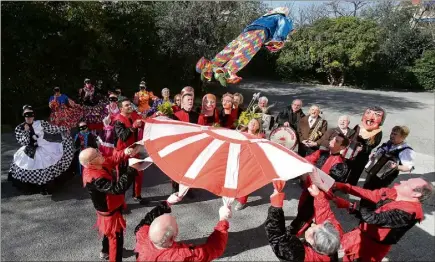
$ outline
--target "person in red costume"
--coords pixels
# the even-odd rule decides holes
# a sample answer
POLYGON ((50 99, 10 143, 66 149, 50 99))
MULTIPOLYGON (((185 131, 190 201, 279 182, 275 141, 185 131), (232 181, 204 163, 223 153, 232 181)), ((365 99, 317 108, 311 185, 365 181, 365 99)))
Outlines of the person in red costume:
POLYGON ((150 211, 138 225, 135 230, 136 238, 136 246, 135 251, 137 254, 137 261, 202 261, 206 262, 211 261, 219 257, 223 254, 227 244, 229 223, 228 220, 231 216, 231 210, 225 206, 221 207, 219 211, 219 221, 214 229, 213 233, 208 238, 206 243, 198 246, 194 246, 174 241, 178 234, 178 226, 174 217, 170 215, 171 211, 171 206, 182 199, 175 193, 170 196, 166 202, 162 202, 150 211))
POLYGON ((202 125, 211 126, 218 124, 219 124, 219 116, 218 112, 216 108, 216 96, 212 94, 207 94, 203 97, 202 102, 202 108, 201 113, 199 117, 198 123, 201 123, 202 125))
MULTIPOLYGON (((250 120, 248 124, 247 129, 245 132, 251 135, 255 136, 259 138, 265 138, 265 134, 261 132, 261 124, 259 119, 254 118, 250 120)), ((240 210, 244 209, 246 207, 248 199, 249 196, 245 196, 236 199, 237 203, 235 206, 235 210, 239 211, 240 210)))
POLYGON ((179 112, 177 111, 181 110, 181 94, 176 94, 174 97, 174 105, 172 107, 174 113, 179 112))
MULTIPOLYGON (((342 134, 338 134, 335 138, 330 141, 329 146, 329 150, 318 150, 304 158, 337 181, 344 181, 348 172, 344 157, 341 155, 341 151, 345 149, 349 144, 349 139, 342 134)), ((298 207, 298 214, 291 224, 292 232, 297 235, 302 235, 305 230, 309 227, 313 219, 315 211, 314 211, 313 203, 314 199, 310 195, 307 189, 311 184, 311 180, 307 178, 304 182, 304 188, 300 197, 298 207)), ((332 197, 332 195, 328 193, 328 197, 332 197)), ((334 200, 340 198, 334 197, 334 200)))
POLYGON ((232 110, 233 104, 233 95, 229 93, 225 93, 222 97, 222 107, 223 107, 219 115, 220 121, 220 126, 223 127, 231 129, 235 129, 235 125, 234 125, 237 118, 236 119, 237 116, 231 113, 233 109, 232 110))
MULTIPOLYGON (((203 125, 204 124, 203 122, 199 122, 199 115, 197 112, 193 111, 193 106, 194 96, 192 92, 190 91, 185 91, 187 92, 182 91, 182 105, 181 103, 182 108, 181 110, 175 113, 174 112, 173 118, 180 121, 203 125)), ((173 181, 172 182, 172 191, 173 193, 178 192, 179 188, 179 184, 177 182, 173 181)), ((187 197, 191 198, 195 196, 192 190, 188 190, 187 197)))
MULTIPOLYGON (((115 121, 114 126, 117 140, 116 143, 116 150, 123 150, 141 139, 143 130, 139 130, 143 125, 143 121, 142 117, 133 110, 132 106, 131 101, 127 99, 124 99, 119 102, 120 113, 115 117, 115 121)), ((134 182, 133 199, 141 204, 146 204, 147 202, 141 195, 142 182, 143 178, 143 171, 138 171, 139 174, 136 177, 134 182)), ((128 166, 128 163, 125 161, 120 163, 118 167, 118 173, 119 173, 128 166)))
POLYGON ((112 170, 122 161, 127 160, 130 155, 136 154, 135 150, 130 148, 120 151, 115 151, 112 157, 105 157, 97 150, 93 148, 87 148, 82 151, 79 156, 80 164, 84 167, 83 174, 83 184, 90 194, 94 206, 97 212, 97 224, 100 234, 104 235, 102 243, 103 247, 100 253, 100 258, 105 259, 109 258, 112 261, 122 261, 123 239, 123 232, 126 227, 126 222, 122 215, 122 210, 126 207, 124 194, 137 175, 136 169, 130 168, 117 179, 112 176, 112 170))
POLYGON ((412 178, 395 185, 393 188, 384 188, 376 190, 369 190, 343 183, 335 183, 334 189, 356 196, 376 204, 375 209, 365 207, 357 208, 353 205, 349 206, 353 212, 361 221, 358 227, 344 235, 342 239, 342 248, 344 252, 343 261, 380 261, 387 255, 390 250, 392 245, 396 244, 404 235, 411 228, 418 222, 422 221, 424 217, 422 206, 422 202, 430 197, 433 193, 433 186, 428 182, 420 178, 412 178))
POLYGON ((305 241, 301 239, 288 230, 286 230, 284 213, 282 207, 285 193, 280 192, 275 189, 270 198, 271 204, 268 210, 268 215, 265 224, 266 233, 270 246, 277 257, 282 261, 330 261, 337 257, 337 252, 340 246, 340 241, 343 231, 339 223, 332 212, 328 201, 325 196, 324 192, 320 191, 315 185, 311 185, 308 189, 309 193, 314 199, 314 207, 316 224, 311 226, 305 233, 305 241))
POLYGON ((188 92, 184 92, 186 93, 182 94, 182 99, 181 110, 175 113, 174 114, 174 118, 177 120, 191 123, 198 124, 199 116, 197 112, 193 110, 194 102, 194 97, 193 93, 188 92))

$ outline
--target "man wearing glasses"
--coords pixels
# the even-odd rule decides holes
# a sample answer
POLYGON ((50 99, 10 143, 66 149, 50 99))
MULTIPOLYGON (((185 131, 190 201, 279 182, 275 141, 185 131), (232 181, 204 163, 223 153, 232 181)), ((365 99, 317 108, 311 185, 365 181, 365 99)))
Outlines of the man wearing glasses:
POLYGON ((97 213, 97 226, 100 232, 104 237, 102 243, 103 247, 100 253, 100 259, 110 259, 110 261, 122 261, 123 239, 123 232, 126 227, 126 222, 122 215, 122 210, 126 208, 125 197, 124 195, 134 180, 138 173, 134 168, 128 167, 125 173, 120 174, 119 179, 112 175, 112 170, 123 161, 127 161, 129 157, 138 153, 138 147, 134 148, 127 148, 122 151, 115 151, 111 157, 104 157, 97 149, 91 148, 84 149, 79 156, 80 164, 84 167, 83 172, 83 181, 84 187, 88 190, 97 213))

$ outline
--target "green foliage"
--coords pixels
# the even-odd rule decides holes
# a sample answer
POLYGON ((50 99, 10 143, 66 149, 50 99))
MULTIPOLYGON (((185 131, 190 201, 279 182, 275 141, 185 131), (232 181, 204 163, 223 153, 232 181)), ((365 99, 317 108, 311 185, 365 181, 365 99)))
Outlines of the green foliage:
POLYGON ((418 82, 418 84, 426 90, 435 90, 435 50, 426 50, 423 54, 421 58, 417 59, 414 66, 410 70, 415 76, 418 82))
POLYGON ((282 75, 288 74, 293 75, 303 71, 307 71, 314 70, 318 73, 322 73, 328 77, 330 84, 343 84, 344 76, 373 62, 375 53, 378 49, 378 44, 377 40, 379 31, 376 25, 373 21, 366 20, 354 17, 341 17, 336 19, 329 18, 325 18, 318 20, 311 25, 303 27, 294 34, 277 61, 279 69, 282 75))
POLYGON ((163 103, 158 106, 158 111, 162 113, 167 116, 172 116, 174 113, 172 107, 172 103, 171 103, 168 101, 167 101, 163 103))
POLYGON ((255 113, 254 109, 250 111, 243 111, 240 115, 238 119, 235 124, 237 126, 239 125, 243 127, 247 127, 250 121, 255 118, 257 119, 261 119, 262 115, 261 113, 255 113))
POLYGON ((3 112, 16 112, 16 116, 9 114, 3 114, 3 121, 15 123, 21 120, 20 109, 26 102, 37 108, 47 108, 48 100, 54 86, 61 86, 61 91, 74 99, 85 78, 90 78, 94 81, 103 80, 103 93, 110 88, 121 87, 124 95, 131 97, 137 88, 140 77, 145 77, 150 90, 157 92, 166 85, 177 94, 181 87, 188 85, 198 87, 197 75, 194 69, 195 62, 203 55, 212 56, 240 33, 243 27, 264 12, 264 6, 259 2, 149 2, 113 1, 67 2, 2 2, 2 106, 3 112))

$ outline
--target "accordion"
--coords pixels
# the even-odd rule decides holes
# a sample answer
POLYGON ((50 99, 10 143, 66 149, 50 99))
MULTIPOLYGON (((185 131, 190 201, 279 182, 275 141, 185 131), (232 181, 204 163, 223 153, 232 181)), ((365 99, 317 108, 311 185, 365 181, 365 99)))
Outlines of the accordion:
POLYGON ((391 164, 394 163, 398 163, 399 159, 393 155, 388 153, 381 152, 381 153, 375 155, 373 159, 370 159, 365 168, 366 173, 370 176, 376 175, 379 179, 383 179, 387 177, 393 173, 397 171, 397 167, 395 168, 391 168, 391 164))
POLYGON ((347 148, 345 150, 343 154, 344 158, 349 160, 353 160, 355 158, 359 151, 357 151, 357 147, 362 145, 357 141, 351 141, 351 142, 347 148))

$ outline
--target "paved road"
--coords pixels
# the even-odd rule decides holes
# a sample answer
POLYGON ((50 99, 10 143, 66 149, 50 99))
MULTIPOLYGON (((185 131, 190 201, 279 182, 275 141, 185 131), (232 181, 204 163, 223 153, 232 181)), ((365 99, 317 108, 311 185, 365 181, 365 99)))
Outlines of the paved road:
MULTIPOLYGON (((6 180, 9 165, 14 153, 18 147, 12 134, 1 134, 2 154, 1 196, 2 203, 1 238, 1 257, 2 261, 21 260, 94 261, 98 259, 98 252, 101 247, 96 231, 92 230, 95 220, 93 208, 87 193, 82 187, 79 178, 75 178, 59 192, 51 196, 33 195, 19 195, 6 180)), ((365 106, 372 105, 382 105, 388 113, 384 126, 384 140, 388 139, 389 130, 396 124, 407 124, 411 130, 409 141, 411 145, 417 152, 416 170, 412 176, 422 176, 434 183, 434 93, 409 93, 366 91, 321 86, 297 85, 274 82, 244 82, 241 86, 228 88, 228 92, 242 92, 245 96, 245 105, 249 102, 252 93, 260 91, 269 97, 269 101, 276 102, 276 110, 280 109, 296 97, 304 100, 304 112, 312 102, 321 105, 325 117, 333 126, 340 114, 345 113, 351 115, 352 125, 357 123, 365 106)), ((231 223, 228 247, 220 261, 277 261, 266 241, 265 234, 262 224, 265 221, 271 187, 267 186, 253 194, 246 209, 235 213, 231 223)), ((218 210, 222 200, 204 191, 198 191, 198 198, 192 201, 185 201, 175 206, 173 211, 179 222, 180 228, 179 239, 194 243, 204 242, 218 220, 218 210)), ((386 259, 392 261, 429 261, 435 257, 434 244, 434 208, 433 200, 424 206, 426 218, 422 223, 414 227, 392 250, 386 259)), ((134 261, 132 250, 134 246, 133 229, 156 201, 166 199, 170 191, 170 185, 167 177, 156 168, 151 166, 144 181, 144 195, 154 200, 150 205, 143 207, 128 201, 132 213, 127 215, 128 228, 125 237, 126 261, 134 261)), ((285 212, 288 223, 294 217, 300 190, 296 184, 290 183, 286 186, 287 200, 285 204, 285 212)), ((357 221, 344 212, 339 211, 335 212, 347 231, 355 226, 357 221)), ((212 91, 226 92, 226 90, 211 88, 212 91)), ((406 179, 410 175, 402 175, 399 179, 406 179)), ((131 197, 131 191, 126 194, 131 197)))

